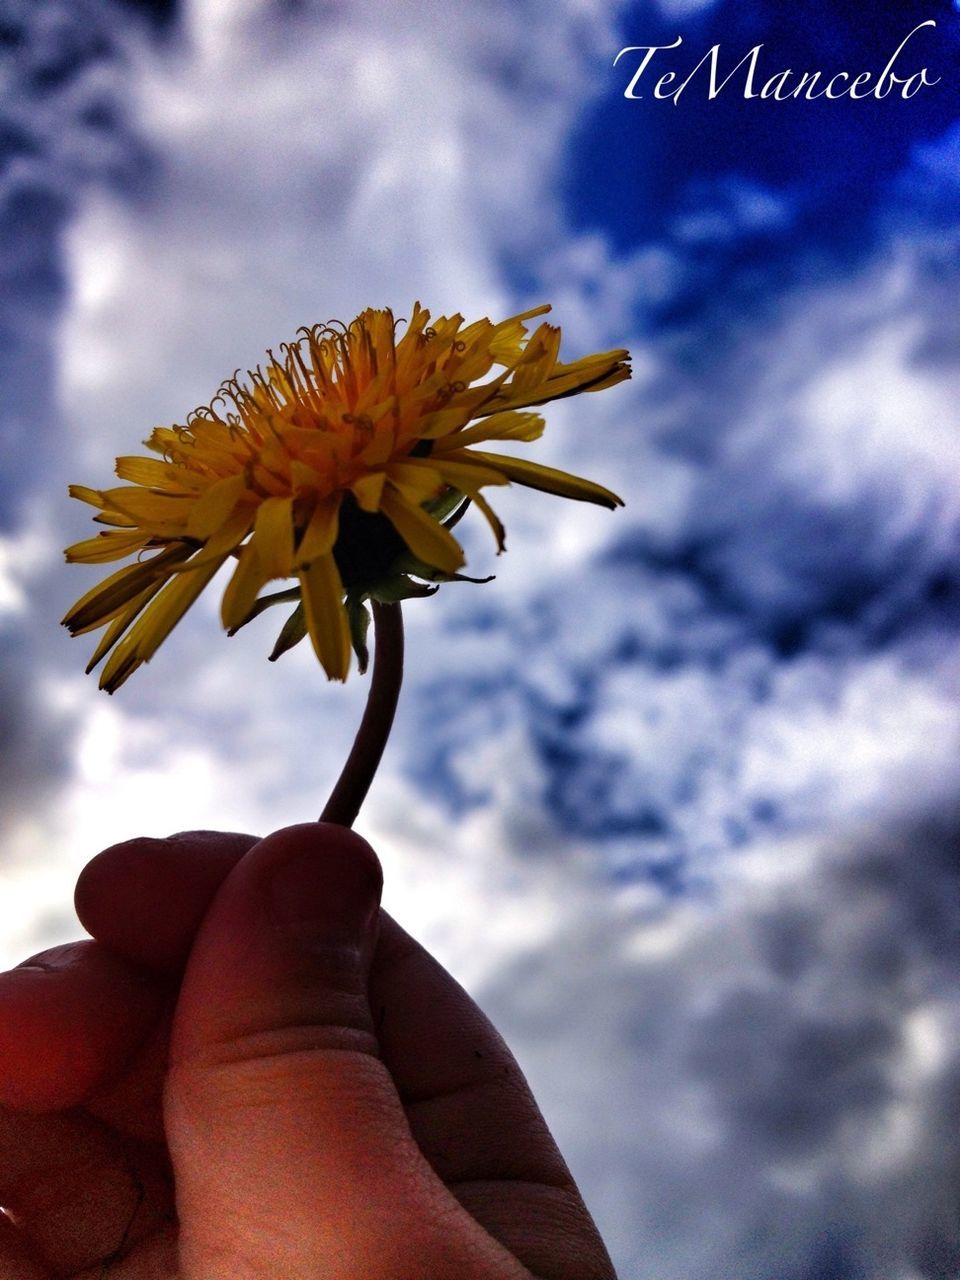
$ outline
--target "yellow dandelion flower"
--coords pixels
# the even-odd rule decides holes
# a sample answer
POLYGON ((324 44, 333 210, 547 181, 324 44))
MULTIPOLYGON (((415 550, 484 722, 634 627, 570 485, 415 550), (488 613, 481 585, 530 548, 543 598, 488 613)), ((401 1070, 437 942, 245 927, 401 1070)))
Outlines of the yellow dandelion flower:
POLYGON ((626 350, 594 354, 568 364, 559 360, 560 329, 542 322, 528 338, 524 321, 550 310, 545 305, 495 324, 485 318, 465 326, 459 315, 431 320, 418 302, 401 337, 391 311, 367 309, 347 326, 332 324, 308 329, 241 382, 236 375, 183 425, 157 428, 145 443, 154 455, 117 458, 116 475, 125 484, 104 490, 72 485, 71 495, 96 507, 105 530, 66 549, 68 561, 98 564, 134 558, 79 599, 63 620, 73 635, 106 628, 87 670, 107 657, 99 686, 112 693, 153 654, 225 561, 237 559, 222 599, 222 625, 233 632, 275 600, 297 602, 272 656, 307 634, 329 679, 346 679, 352 647, 363 653, 363 599, 395 600, 434 589, 414 584, 410 574, 433 583, 458 577, 465 555, 450 529, 468 501, 483 512, 502 551, 505 531, 480 489, 509 482, 613 508, 622 502, 606 488, 556 469, 473 447, 496 441, 533 441, 543 432, 543 418, 530 408, 562 397, 612 386, 630 376, 626 350), (264 598, 261 590, 273 580, 294 580, 291 588, 264 598))

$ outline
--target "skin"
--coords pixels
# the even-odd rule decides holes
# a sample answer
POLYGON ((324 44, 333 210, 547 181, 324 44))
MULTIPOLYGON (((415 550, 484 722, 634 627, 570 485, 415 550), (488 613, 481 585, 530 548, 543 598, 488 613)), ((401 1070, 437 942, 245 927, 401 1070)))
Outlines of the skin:
POLYGON ((305 823, 265 838, 206 832, 128 842, 100 853, 83 872, 76 891, 78 915, 93 939, 53 949, 0 976, 0 1205, 0 1280, 280 1280, 616 1280, 609 1258, 517 1065, 492 1025, 454 980, 378 906, 382 876, 374 851, 354 833, 331 825, 305 823))

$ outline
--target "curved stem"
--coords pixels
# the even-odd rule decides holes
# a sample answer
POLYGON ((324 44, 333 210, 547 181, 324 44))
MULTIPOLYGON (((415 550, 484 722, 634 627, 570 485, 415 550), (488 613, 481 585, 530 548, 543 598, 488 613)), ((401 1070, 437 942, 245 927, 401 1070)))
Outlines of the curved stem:
POLYGON ((320 817, 320 821, 351 827, 363 802, 377 769, 392 726, 402 680, 404 643, 401 604, 382 604, 374 602, 372 606, 375 634, 374 656, 371 683, 365 710, 352 747, 339 778, 320 817))

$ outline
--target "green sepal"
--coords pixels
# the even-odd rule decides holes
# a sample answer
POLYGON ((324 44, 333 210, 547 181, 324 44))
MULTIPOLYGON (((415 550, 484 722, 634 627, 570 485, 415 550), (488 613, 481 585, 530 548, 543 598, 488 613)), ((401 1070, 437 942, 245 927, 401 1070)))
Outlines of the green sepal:
POLYGON ((287 603, 300 600, 300 587, 296 586, 282 591, 272 593, 257 600, 253 607, 243 620, 227 632, 228 636, 233 636, 244 626, 274 604, 287 603))
MULTIPOLYGON (((304 639, 307 633, 304 610, 302 603, 298 603, 292 614, 288 617, 281 630, 269 658, 271 662, 276 661, 279 657, 304 639)), ((300 595, 298 589, 295 593, 295 597, 300 595)))
MULTIPOLYGON (((391 604, 414 598, 422 598, 435 594, 440 584, 431 585, 424 582, 416 582, 404 574, 393 574, 366 590, 365 596, 380 603, 391 604)), ((425 576, 418 572, 419 577, 425 576)))
POLYGON ((351 642, 357 660, 359 674, 365 674, 369 660, 369 652, 367 642, 367 635, 371 619, 370 614, 362 599, 352 595, 348 595, 345 602, 346 606, 351 642))
POLYGON ((455 525, 465 512, 471 500, 461 492, 450 487, 445 493, 424 503, 423 508, 435 519, 449 529, 455 525))
POLYGON ((400 557, 395 561, 391 575, 368 589, 368 594, 373 598, 389 602, 420 594, 426 595, 433 594, 433 590, 418 592, 411 590, 405 595, 387 597, 396 582, 409 582, 407 575, 411 575, 424 581, 438 585, 447 582, 470 582, 476 584, 484 584, 494 580, 495 575, 478 578, 459 573, 446 573, 409 554, 400 557))

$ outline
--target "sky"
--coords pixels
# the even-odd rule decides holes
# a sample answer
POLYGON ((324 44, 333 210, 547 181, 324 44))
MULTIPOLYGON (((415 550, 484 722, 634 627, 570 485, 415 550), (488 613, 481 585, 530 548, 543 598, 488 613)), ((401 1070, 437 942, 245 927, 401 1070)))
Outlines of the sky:
POLYGON ((71 885, 96 850, 133 835, 210 827, 263 833, 319 812, 362 710, 364 679, 329 687, 305 645, 267 666, 273 619, 225 639, 212 591, 113 699, 83 675, 90 637, 71 642, 57 621, 98 572, 63 564, 62 547, 89 534, 89 510, 65 498, 68 482, 107 487, 114 458, 211 397, 223 378, 307 325, 376 305, 498 317, 549 300, 570 357, 621 345, 633 353, 633 380, 550 408, 535 458, 608 484, 627 502, 614 513, 512 489, 497 495, 510 549, 498 559, 482 520, 459 525, 479 586, 456 583, 406 607, 408 664, 398 723, 359 828, 382 854, 388 908, 471 989, 514 1047, 626 1280, 949 1280, 960 1275, 960 912, 960 623, 957 292, 960 237, 960 14, 944 0, 868 8, 816 0, 485 0, 474 4, 311 0, 0 0, 0 947, 5 964, 75 935, 71 885), (756 46, 755 90, 783 71, 879 75, 905 37, 894 71, 931 81, 858 99, 748 97, 744 59, 756 46), (659 50, 628 96, 644 47, 659 50))

